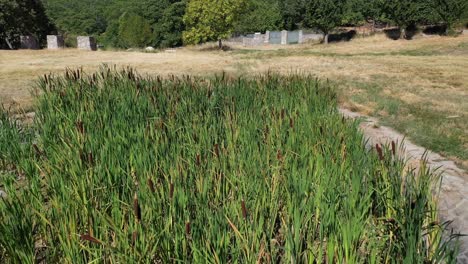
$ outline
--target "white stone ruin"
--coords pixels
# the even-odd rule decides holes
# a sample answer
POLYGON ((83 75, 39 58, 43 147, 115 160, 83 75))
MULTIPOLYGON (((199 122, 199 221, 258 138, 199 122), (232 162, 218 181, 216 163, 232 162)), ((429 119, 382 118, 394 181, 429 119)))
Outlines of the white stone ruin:
POLYGON ((95 41, 94 37, 86 36, 78 36, 77 39, 77 45, 78 49, 83 50, 85 50, 96 51, 97 49, 96 41, 95 41))
POLYGON ((48 35, 47 38, 47 47, 49 50, 53 50, 62 49, 65 47, 64 39, 63 36, 59 35, 48 35))
POLYGON ((39 49, 39 44, 37 40, 34 36, 28 35, 24 36, 20 36, 20 48, 23 49, 39 49))

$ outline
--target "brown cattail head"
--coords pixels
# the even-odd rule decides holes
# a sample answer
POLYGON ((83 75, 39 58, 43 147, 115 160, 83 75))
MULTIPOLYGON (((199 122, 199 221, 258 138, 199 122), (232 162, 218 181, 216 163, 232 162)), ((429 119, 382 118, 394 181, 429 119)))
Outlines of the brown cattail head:
POLYGON ((282 160, 282 156, 283 158, 281 151, 282 150, 277 150, 277 158, 278 160, 282 160))
POLYGON ((281 113, 281 119, 284 119, 285 115, 285 110, 286 109, 282 108, 281 113))
POLYGON ((246 207, 245 202, 243 199, 241 202, 242 215, 245 220, 247 217, 247 211, 246 207))
POLYGON ((97 244, 102 244, 102 242, 92 236, 88 234, 82 234, 81 236, 80 234, 80 239, 82 240, 91 242, 97 244))
POLYGON ((84 134, 84 125, 82 121, 78 121, 77 120, 76 125, 77 128, 80 133, 80 134, 84 134))
POLYGON ((174 191, 174 185, 171 181, 170 185, 169 196, 170 199, 174 198, 173 197, 174 191))
POLYGON ((197 154, 196 157, 196 165, 199 166, 200 166, 201 162, 201 159, 200 154, 197 154))
POLYGON ((292 118, 290 118, 290 120, 289 124, 290 128, 293 128, 294 126, 294 119, 292 118))
POLYGON ((155 189, 153 181, 152 182, 151 178, 148 178, 147 182, 151 192, 154 193, 155 193, 155 189))
POLYGON ((132 245, 134 246, 136 242, 138 235, 137 231, 134 231, 132 234, 132 245))
POLYGON ((185 232, 188 237, 191 233, 191 227, 190 222, 187 221, 185 225, 185 232))
POLYGON ((138 199, 137 194, 135 194, 134 197, 133 204, 133 208, 135 216, 138 222, 142 221, 141 220, 141 210, 138 199))
POLYGON ((42 154, 42 153, 39 148, 36 144, 32 144, 32 145, 34 149, 34 151, 35 151, 37 156, 41 156, 42 154))
POLYGON ((219 145, 217 144, 214 145, 214 150, 216 157, 219 157, 219 145))
POLYGON ((376 144, 376 150, 378 154, 380 160, 383 160, 384 158, 382 149, 379 144, 376 144))
POLYGON ((88 155, 88 160, 89 164, 93 165, 94 163, 94 158, 92 152, 89 152, 88 155))
POLYGON ((319 127, 320 135, 323 135, 323 130, 322 126, 319 127))
POLYGON ((394 156, 396 155, 396 144, 393 140, 391 143, 393 157, 394 156))

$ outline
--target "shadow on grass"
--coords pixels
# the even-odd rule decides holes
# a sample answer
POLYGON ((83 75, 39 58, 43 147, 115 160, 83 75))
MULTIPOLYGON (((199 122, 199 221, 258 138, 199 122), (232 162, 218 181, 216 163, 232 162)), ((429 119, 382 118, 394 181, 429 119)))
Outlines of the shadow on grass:
POLYGON ((349 41, 353 39, 356 35, 357 34, 356 30, 350 30, 350 31, 338 33, 332 34, 329 35, 329 42, 331 43, 336 42, 349 41))
MULTIPOLYGON (((385 29, 384 32, 387 38, 394 40, 398 40, 401 39, 401 33, 400 28, 391 28, 389 29, 385 29)), ((414 26, 410 26, 405 29, 405 34, 404 39, 410 40, 418 33, 418 29, 414 26)))

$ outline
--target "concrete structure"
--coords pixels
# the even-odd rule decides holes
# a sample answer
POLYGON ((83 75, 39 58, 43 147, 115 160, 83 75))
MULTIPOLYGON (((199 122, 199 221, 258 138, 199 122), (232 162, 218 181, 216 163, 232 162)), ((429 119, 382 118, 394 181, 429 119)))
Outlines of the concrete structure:
POLYGON ((281 31, 266 31, 265 34, 257 33, 238 36, 229 39, 224 42, 228 44, 232 44, 236 45, 241 44, 244 46, 255 46, 271 44, 271 45, 280 44, 284 45, 289 44, 300 44, 305 43, 311 41, 319 41, 323 38, 323 34, 319 33, 313 32, 304 33, 303 30, 293 31, 288 31, 285 30, 281 31))
POLYGON ((96 41, 95 41, 94 37, 86 36, 78 36, 77 39, 77 48, 81 50, 85 50, 96 51, 97 49, 96 41))
POLYGON ((28 35, 24 36, 20 36, 20 48, 23 49, 39 49, 39 44, 37 40, 34 36, 28 35))
POLYGON ((62 49, 65 47, 64 39, 63 36, 59 35, 48 35, 47 38, 47 47, 49 50, 53 50, 62 49))
POLYGON ((270 31, 266 31, 264 37, 264 43, 267 44, 269 43, 270 35, 270 31))
POLYGON ((281 33, 281 45, 286 45, 288 41, 287 42, 288 36, 288 31, 286 30, 282 30, 281 33))

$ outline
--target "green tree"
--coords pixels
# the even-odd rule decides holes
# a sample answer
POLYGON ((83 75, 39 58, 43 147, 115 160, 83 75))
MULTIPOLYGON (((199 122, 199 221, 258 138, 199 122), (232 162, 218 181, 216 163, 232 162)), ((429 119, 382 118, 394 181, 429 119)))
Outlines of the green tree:
POLYGON ((156 25, 154 25, 154 36, 155 46, 162 47, 171 47, 178 46, 182 45, 182 32, 186 29, 183 21, 183 17, 185 13, 186 5, 186 1, 176 2, 172 4, 166 9, 164 11, 163 15, 156 25))
POLYGON ((150 23, 142 17, 136 14, 132 14, 124 13, 121 18, 119 24, 119 36, 123 44, 127 47, 144 47, 150 43, 151 43, 152 33, 150 23))
POLYGON ((234 28, 235 22, 239 15, 245 5, 245 0, 189 0, 187 8, 183 20, 186 26, 186 30, 183 34, 183 39, 186 44, 195 44, 217 40, 218 42, 219 48, 222 48, 222 39, 230 37, 234 28))
POLYGON ((340 0, 310 0, 307 6, 306 13, 305 24, 310 27, 320 29, 324 34, 324 44, 327 44, 328 42, 329 33, 335 28, 340 25, 343 19, 346 8, 346 1, 340 0))
POLYGON ((46 35, 55 30, 54 25, 49 20, 45 13, 43 5, 40 1, 30 0, 0 0, 0 46, 6 46, 11 49, 15 48, 19 46, 19 35, 31 35, 36 37, 40 43, 45 43, 46 35))
POLYGON ((282 10, 283 23, 284 29, 291 30, 297 29, 303 25, 305 17, 306 11, 306 6, 309 0, 280 0, 279 2, 280 10, 282 10))
POLYGON ((447 25, 447 34, 451 30, 454 24, 458 21, 463 18, 463 15, 467 12, 468 6, 468 0, 432 0, 432 8, 437 14, 438 19, 447 25))
POLYGON ((238 33, 264 32, 267 30, 279 29, 278 28, 282 27, 282 16, 280 7, 278 1, 264 0, 250 0, 247 5, 245 9, 239 17, 235 24, 235 32, 238 33))
POLYGON ((383 12, 386 17, 397 25, 400 29, 400 38, 407 37, 406 30, 409 26, 416 25, 424 15, 427 11, 429 6, 429 2, 424 0, 387 0, 383 1, 381 6, 383 12))

